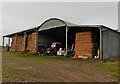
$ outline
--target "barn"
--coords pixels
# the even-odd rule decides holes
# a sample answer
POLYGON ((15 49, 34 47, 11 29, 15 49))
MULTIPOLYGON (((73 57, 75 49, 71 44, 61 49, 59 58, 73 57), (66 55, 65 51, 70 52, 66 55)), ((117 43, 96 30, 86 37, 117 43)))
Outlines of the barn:
POLYGON ((3 46, 4 44, 4 38, 9 38, 8 43, 9 46, 10 44, 10 38, 12 38, 12 40, 10 48, 11 51, 29 51, 33 53, 36 53, 40 51, 40 49, 46 46, 46 47, 50 47, 51 43, 54 42, 59 42, 62 44, 62 48, 64 48, 67 54, 68 52, 74 44, 74 47, 75 55, 79 55, 84 56, 91 58, 94 58, 97 54, 98 56, 98 50, 100 51, 99 56, 98 58, 103 60, 109 58, 113 57, 120 56, 120 51, 119 53, 120 47, 119 43, 120 41, 120 33, 105 26, 101 25, 79 25, 75 24, 62 20, 58 18, 50 18, 42 23, 39 27, 38 25, 37 27, 22 31, 3 36, 3 46))

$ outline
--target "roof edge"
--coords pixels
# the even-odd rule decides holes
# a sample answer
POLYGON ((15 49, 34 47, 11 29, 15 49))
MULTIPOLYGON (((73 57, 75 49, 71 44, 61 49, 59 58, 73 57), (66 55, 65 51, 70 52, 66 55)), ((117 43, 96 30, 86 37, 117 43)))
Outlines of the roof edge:
MULTIPOLYGON (((59 18, 50 18, 46 20, 42 23, 42 24, 31 29, 29 29, 18 32, 6 35, 2 36, 5 37, 9 37, 13 35, 22 33, 27 32, 33 31, 37 30, 38 31, 42 25, 45 25, 43 24, 51 20, 58 20, 62 22, 64 22, 62 23, 66 25, 64 26, 68 26, 67 23, 67 21, 65 21, 59 18)), ((85 27, 83 26, 88 27, 95 27, 102 28, 103 27, 116 32, 120 34, 120 32, 119 32, 108 27, 103 25, 74 25, 76 26, 80 26, 78 27, 82 26, 85 27)), ((71 22, 71 24, 72 24, 72 23, 71 22)))
POLYGON ((4 37, 8 37, 12 36, 16 34, 21 34, 22 33, 35 31, 37 28, 35 28, 37 27, 33 28, 21 31, 18 32, 5 35, 2 36, 4 37))

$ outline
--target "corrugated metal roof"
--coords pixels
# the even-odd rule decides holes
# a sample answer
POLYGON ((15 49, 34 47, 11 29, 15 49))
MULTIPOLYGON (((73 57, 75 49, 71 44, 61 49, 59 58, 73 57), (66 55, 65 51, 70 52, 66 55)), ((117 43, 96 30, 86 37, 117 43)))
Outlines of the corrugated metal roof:
POLYGON ((27 32, 35 31, 37 28, 35 27, 21 31, 13 33, 6 35, 2 36, 5 37, 9 37, 16 34, 19 34, 27 32))
POLYGON ((4 37, 8 37, 13 35, 22 33, 26 32, 37 31, 35 30, 41 31, 53 28, 55 28, 63 26, 74 27, 74 26, 79 27, 90 27, 101 28, 104 32, 104 30, 109 29, 114 31, 120 33, 120 32, 114 30, 108 27, 101 25, 79 25, 65 21, 62 20, 57 18, 51 18, 45 21, 39 26, 37 26, 33 28, 25 30, 18 32, 6 35, 2 36, 4 37))

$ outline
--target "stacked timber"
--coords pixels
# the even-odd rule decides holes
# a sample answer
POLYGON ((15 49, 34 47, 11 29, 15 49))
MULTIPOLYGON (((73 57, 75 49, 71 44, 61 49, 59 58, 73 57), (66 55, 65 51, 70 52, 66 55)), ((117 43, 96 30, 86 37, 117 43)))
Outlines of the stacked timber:
POLYGON ((75 55, 80 56, 84 56, 90 58, 92 58, 93 54, 94 56, 95 54, 96 40, 93 35, 93 32, 78 32, 77 34, 76 32, 75 46, 75 55))
POLYGON ((36 32, 32 32, 32 33, 27 34, 27 51, 35 52, 36 46, 36 32))
POLYGON ((11 49, 11 51, 15 51, 16 49, 15 50, 16 46, 16 36, 12 36, 11 49))

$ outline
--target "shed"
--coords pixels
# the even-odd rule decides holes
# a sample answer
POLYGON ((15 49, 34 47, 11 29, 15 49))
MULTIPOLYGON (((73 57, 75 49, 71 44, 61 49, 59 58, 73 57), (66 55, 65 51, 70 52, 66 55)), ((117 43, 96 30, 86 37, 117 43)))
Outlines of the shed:
MULTIPOLYGON (((120 41, 120 33, 114 30, 102 25, 79 25, 68 22, 57 18, 50 18, 42 23, 41 25, 34 28, 18 32, 12 34, 6 35, 3 36, 3 46, 4 44, 4 38, 7 37, 11 38, 13 39, 11 47, 12 47, 12 51, 25 51, 27 50, 35 53, 39 51, 40 46, 44 45, 48 46, 47 45, 51 44, 51 42, 61 42, 66 51, 66 55, 69 47, 70 48, 73 43, 75 43, 76 33, 83 32, 93 32, 95 37, 91 37, 95 39, 96 39, 97 47, 98 48, 100 48, 100 56, 99 58, 104 60, 105 59, 112 57, 120 56, 120 51, 119 53, 120 47, 119 43, 120 41), (18 38, 20 40, 21 38, 21 44, 20 41, 17 42, 18 38)), ((10 41, 8 41, 9 43, 10 45, 10 41)))

